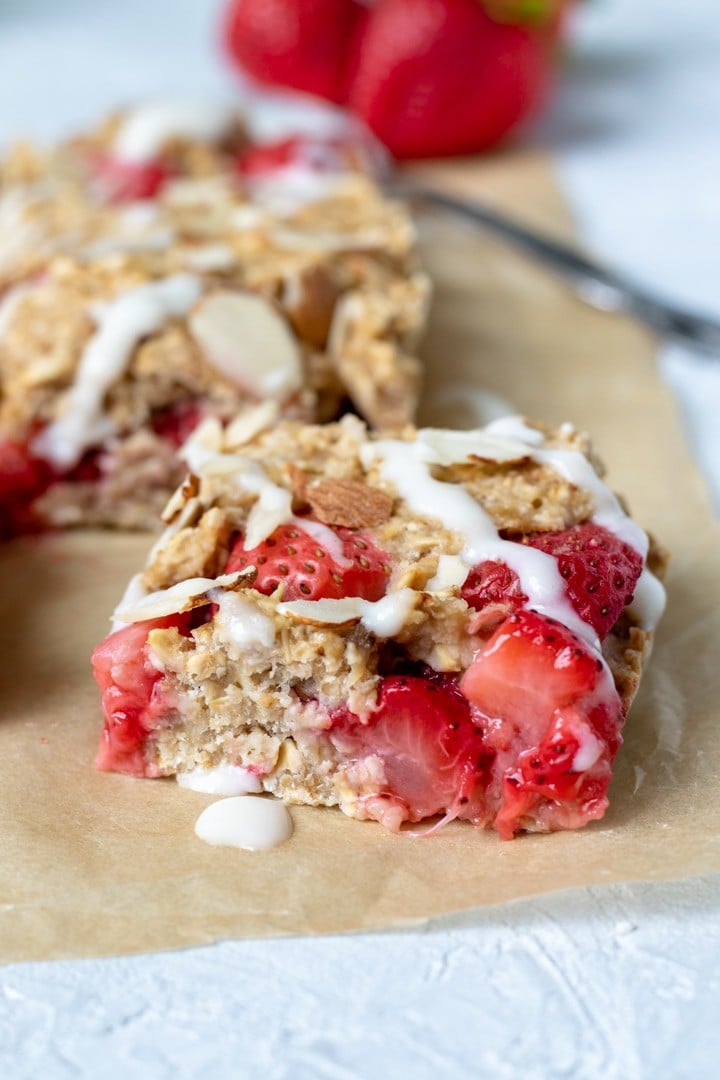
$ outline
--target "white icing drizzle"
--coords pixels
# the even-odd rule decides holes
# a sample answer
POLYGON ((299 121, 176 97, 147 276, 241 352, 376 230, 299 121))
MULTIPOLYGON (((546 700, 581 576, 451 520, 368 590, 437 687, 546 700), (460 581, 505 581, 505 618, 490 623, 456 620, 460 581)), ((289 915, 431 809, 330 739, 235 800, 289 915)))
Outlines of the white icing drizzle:
POLYGON ((409 614, 414 608, 421 594, 411 588, 403 588, 386 595, 377 601, 370 601, 357 597, 349 597, 341 599, 322 599, 314 601, 300 600, 280 603, 277 607, 278 613, 300 619, 323 624, 338 625, 357 620, 369 631, 379 638, 387 639, 396 636, 402 628, 409 614))
POLYGON ((271 649, 275 641, 275 629, 272 621, 249 598, 220 589, 210 591, 209 598, 219 607, 214 617, 214 623, 221 639, 228 646, 233 655, 259 655, 271 649))
POLYGON ((235 108, 225 104, 197 101, 150 102, 133 110, 126 115, 114 139, 113 148, 115 154, 120 160, 141 163, 155 159, 167 141, 175 138, 194 139, 212 143, 220 142, 238 122, 238 114, 235 108))
POLYGON ((573 772, 584 772, 592 767, 597 761, 601 755, 604 748, 603 744, 594 734, 587 725, 583 725, 580 737, 580 744, 573 758, 571 768, 573 772))
MULTIPOLYGON (((501 539, 491 518, 462 485, 435 480, 430 474, 429 465, 435 462, 436 453, 431 442, 418 437, 414 442, 383 440, 362 447, 361 455, 366 466, 377 456, 382 460, 381 471, 384 479, 392 484, 414 513, 439 520, 448 528, 462 536, 465 542, 461 557, 467 570, 485 560, 502 560, 515 571, 531 606, 540 613, 560 621, 593 646, 598 647, 597 637, 592 629, 575 611, 567 596, 566 587, 553 557, 534 548, 501 539)), ((483 453, 489 457, 489 446, 481 439, 483 453)), ((438 454, 445 464, 449 460, 445 452, 438 454)))
POLYGON ((342 542, 338 535, 329 527, 320 522, 294 516, 290 520, 293 525, 310 535, 320 546, 326 550, 336 564, 343 569, 349 569, 352 565, 352 560, 345 555, 342 542))
MULTIPOLYGON (((498 419, 484 429, 486 433, 511 437, 519 442, 523 440, 534 447, 528 456, 539 463, 548 465, 571 484, 586 491, 592 496, 594 504, 593 521, 607 529, 638 552, 644 560, 648 551, 648 539, 645 531, 624 513, 616 497, 598 475, 589 460, 580 452, 562 448, 545 448, 540 446, 543 440, 541 433, 526 426, 519 416, 498 419)), ((573 432, 572 425, 563 425, 563 433, 569 437, 573 432)))
POLYGON ((653 630, 659 621, 664 611, 666 604, 666 591, 660 580, 645 566, 637 583, 632 603, 628 610, 631 617, 636 620, 644 630, 653 630))
POLYGON ((243 795, 218 801, 207 807, 198 818, 195 827, 195 833, 199 838, 212 845, 231 846, 252 851, 267 850, 289 839, 292 834, 292 821, 285 805, 279 800, 250 795, 243 795))
POLYGON ((61 468, 68 468, 76 464, 89 446, 102 441, 112 433, 112 423, 102 413, 104 397, 111 385, 122 376, 136 347, 141 339, 161 329, 169 319, 185 315, 201 295, 203 286, 197 277, 187 274, 177 274, 162 280, 148 283, 125 291, 112 301, 94 306, 93 313, 98 327, 83 351, 77 369, 74 383, 67 395, 64 414, 49 425, 35 440, 34 450, 61 468))
POLYGON ((225 764, 209 768, 197 768, 191 771, 176 774, 176 781, 183 788, 206 794, 226 796, 236 796, 260 793, 262 789, 262 784, 258 776, 242 766, 225 764))

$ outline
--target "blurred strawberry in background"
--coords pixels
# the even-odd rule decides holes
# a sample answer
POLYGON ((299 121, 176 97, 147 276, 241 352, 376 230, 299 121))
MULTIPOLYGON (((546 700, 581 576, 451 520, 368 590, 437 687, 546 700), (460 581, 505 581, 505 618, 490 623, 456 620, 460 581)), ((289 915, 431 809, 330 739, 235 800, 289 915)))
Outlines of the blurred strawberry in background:
POLYGON ((379 0, 363 3, 358 0, 231 0, 224 29, 225 43, 234 62, 257 81, 304 91, 344 105, 356 112, 395 156, 402 159, 475 153, 493 146, 542 106, 550 89, 557 47, 571 0, 379 0))

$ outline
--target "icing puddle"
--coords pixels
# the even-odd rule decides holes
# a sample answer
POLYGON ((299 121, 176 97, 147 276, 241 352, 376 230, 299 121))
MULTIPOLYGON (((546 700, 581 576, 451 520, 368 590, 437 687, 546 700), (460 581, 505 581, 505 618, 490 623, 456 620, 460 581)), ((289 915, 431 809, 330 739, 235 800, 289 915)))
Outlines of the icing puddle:
POLYGON ((241 795, 220 800, 211 804, 200 815, 195 825, 195 832, 198 837, 211 845, 236 847, 244 850, 257 851, 270 849, 289 839, 293 831, 292 819, 285 805, 280 800, 253 795, 241 795))

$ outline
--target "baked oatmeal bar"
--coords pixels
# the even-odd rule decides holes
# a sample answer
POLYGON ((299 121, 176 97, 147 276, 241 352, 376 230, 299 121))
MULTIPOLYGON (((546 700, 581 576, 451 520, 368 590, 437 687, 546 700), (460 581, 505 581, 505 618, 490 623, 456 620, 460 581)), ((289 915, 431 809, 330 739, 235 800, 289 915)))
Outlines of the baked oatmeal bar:
POLYGON ((664 602, 662 552, 630 518, 603 481, 587 440, 568 425, 555 430, 508 417, 477 431, 405 430, 396 437, 371 434, 356 416, 322 427, 287 421, 270 428, 256 411, 224 430, 214 419, 201 424, 182 451, 190 472, 165 509, 166 530, 118 607, 114 632, 95 650, 93 661, 106 721, 96 766, 147 778, 176 775, 183 785, 214 793, 265 790, 289 802, 339 807, 351 817, 377 820, 392 829, 429 818, 465 819, 510 838, 521 830, 542 831, 579 827, 604 815, 613 759, 664 602))
POLYGON ((175 450, 199 420, 210 415, 226 421, 261 401, 268 414, 321 422, 336 417, 349 402, 375 427, 399 427, 414 417, 420 369, 413 350, 425 319, 429 285, 415 263, 413 226, 403 208, 384 198, 370 178, 347 167, 324 171, 304 160, 308 144, 296 140, 269 147, 246 147, 238 167, 224 173, 208 147, 208 176, 187 169, 181 179, 167 179, 153 200, 105 211, 114 223, 62 253, 49 254, 0 298, 0 536, 43 527, 89 525, 152 529, 166 500, 183 475, 175 450))

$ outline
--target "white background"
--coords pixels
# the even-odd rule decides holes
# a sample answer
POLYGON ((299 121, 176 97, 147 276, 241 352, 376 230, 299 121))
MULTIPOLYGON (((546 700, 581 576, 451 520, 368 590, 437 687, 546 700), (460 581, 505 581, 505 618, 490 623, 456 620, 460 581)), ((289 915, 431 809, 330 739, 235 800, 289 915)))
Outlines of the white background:
MULTIPOLYGON (((663 886, 627 886, 578 891, 438 923, 421 932, 265 942, 237 942, 184 952, 91 962, 20 965, 0 969, 0 1076, 17 1077, 411 1077, 575 1078, 716 1077, 720 1044, 720 882, 700 879, 663 886)), ((564 187, 592 247, 648 283, 720 313, 720 23, 714 0, 596 0, 585 5, 556 104, 531 139, 554 152, 564 187)), ((0 143, 20 131, 48 139, 92 120, 107 106, 152 93, 227 92, 232 83, 213 52, 219 0, 0 0, 0 143)), ((720 368, 672 349, 663 358, 664 371, 678 392, 699 457, 720 501, 720 455, 716 430, 720 399, 720 368)))

